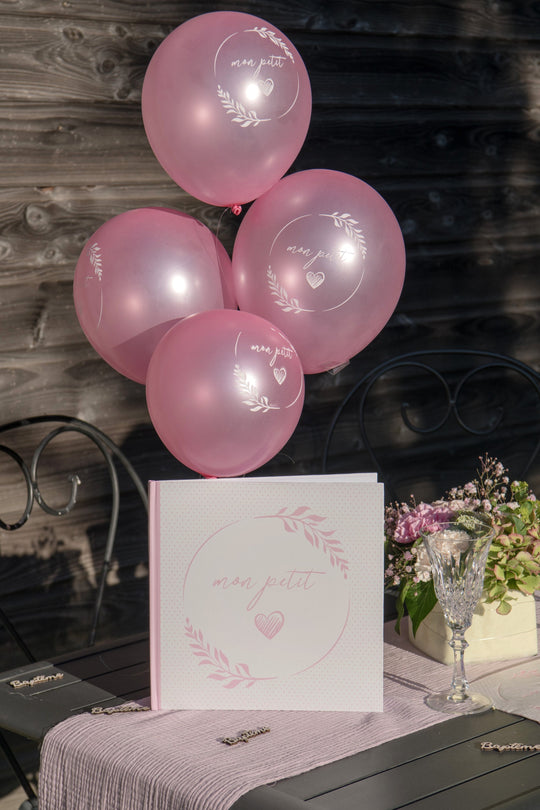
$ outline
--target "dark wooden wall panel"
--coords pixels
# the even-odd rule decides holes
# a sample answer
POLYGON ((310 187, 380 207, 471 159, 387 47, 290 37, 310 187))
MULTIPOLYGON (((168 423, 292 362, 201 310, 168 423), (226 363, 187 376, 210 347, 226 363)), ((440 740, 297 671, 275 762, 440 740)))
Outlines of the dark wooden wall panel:
MULTIPOLYGON (((126 209, 164 204, 192 214, 213 230, 231 252, 240 219, 189 196, 167 177, 150 150, 142 124, 140 101, 144 73, 155 48, 172 29, 194 15, 216 10, 237 10, 259 15, 290 37, 304 58, 313 89, 313 114, 306 142, 290 171, 325 167, 356 175, 374 186, 395 210, 408 249, 406 282, 396 311, 382 333, 339 374, 310 375, 303 417, 289 445, 260 472, 318 473, 325 432, 336 406, 360 375, 396 352, 436 348, 466 347, 507 353, 539 369, 540 273, 540 8, 536 2, 355 0, 287 2, 195 2, 127 0, 3 0, 0 13, 0 422, 58 411, 93 422, 110 434, 129 454, 143 478, 191 475, 164 450, 149 423, 143 387, 120 376, 95 354, 78 325, 72 301, 73 270, 85 241, 102 223, 126 209)), ((92 573, 102 553, 102 534, 92 528, 106 519, 97 461, 86 469, 88 501, 49 537, 47 518, 36 514, 37 526, 9 534, 0 531, 0 595, 46 645, 67 645, 94 592, 92 573), (47 597, 49 626, 54 626, 60 604, 68 604, 73 620, 66 631, 44 636, 39 626, 38 595, 47 597)), ((147 620, 144 554, 147 526, 131 500, 107 598, 103 633, 137 631, 147 620)), ((0 464, 0 514, 16 509, 16 479, 8 462, 0 464)), ((339 437, 338 457, 344 469, 355 468, 358 441, 350 421, 339 437)), ((431 457, 419 454, 416 462, 402 470, 404 486, 413 486, 415 477, 428 479, 431 457)), ((83 452, 68 442, 58 468, 80 461, 83 452)), ((66 483, 50 472, 51 486, 62 493, 66 483)), ((0 634, 0 657, 13 654, 0 634)), ((387 414, 384 395, 379 415, 387 414)), ((21 448, 31 454, 30 439, 21 448)))

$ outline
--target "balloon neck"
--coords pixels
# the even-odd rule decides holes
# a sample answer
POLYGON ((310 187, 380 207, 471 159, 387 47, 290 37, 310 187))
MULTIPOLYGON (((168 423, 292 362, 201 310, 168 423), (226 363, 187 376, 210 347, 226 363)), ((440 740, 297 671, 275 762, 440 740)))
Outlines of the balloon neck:
POLYGON ((233 215, 238 216, 241 214, 242 210, 242 206, 238 204, 235 204, 231 205, 230 209, 233 214, 233 215))
POLYGON ((345 368, 349 365, 350 361, 348 360, 328 370, 330 374, 335 376, 336 375, 345 368))

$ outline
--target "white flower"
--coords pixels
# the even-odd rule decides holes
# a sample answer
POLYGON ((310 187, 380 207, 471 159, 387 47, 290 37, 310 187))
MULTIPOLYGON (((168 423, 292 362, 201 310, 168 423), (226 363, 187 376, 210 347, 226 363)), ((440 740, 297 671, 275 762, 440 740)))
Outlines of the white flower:
POLYGON ((431 567, 427 550, 423 544, 421 544, 413 550, 416 552, 416 560, 414 568, 416 574, 421 581, 426 582, 431 579, 431 567))
POLYGON ((448 503, 449 508, 453 511, 461 511, 467 509, 468 503, 464 500, 453 500, 448 503))

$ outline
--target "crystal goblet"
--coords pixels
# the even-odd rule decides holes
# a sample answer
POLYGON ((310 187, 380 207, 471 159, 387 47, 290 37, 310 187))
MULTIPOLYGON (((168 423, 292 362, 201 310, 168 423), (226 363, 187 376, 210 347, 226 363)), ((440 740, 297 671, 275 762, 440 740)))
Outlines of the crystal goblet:
POLYGON ((482 695, 470 692, 464 666, 464 653, 468 644, 463 635, 471 624, 474 610, 482 592, 485 568, 490 545, 495 532, 487 516, 474 513, 455 517, 455 522, 440 525, 440 530, 423 535, 423 541, 430 559, 435 592, 444 614, 445 620, 452 633, 450 644, 454 655, 452 683, 448 691, 432 694, 427 697, 425 702, 433 709, 449 714, 462 715, 482 712, 492 707, 490 701, 482 695))

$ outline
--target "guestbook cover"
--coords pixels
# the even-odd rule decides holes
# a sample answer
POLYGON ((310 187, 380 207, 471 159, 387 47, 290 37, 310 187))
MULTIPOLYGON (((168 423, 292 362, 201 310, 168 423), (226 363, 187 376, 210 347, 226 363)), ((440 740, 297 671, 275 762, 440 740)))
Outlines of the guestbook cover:
POLYGON ((150 482, 150 622, 152 707, 158 709, 274 709, 348 711, 382 711, 383 693, 383 487, 370 475, 339 475, 278 478, 206 479, 150 482))

